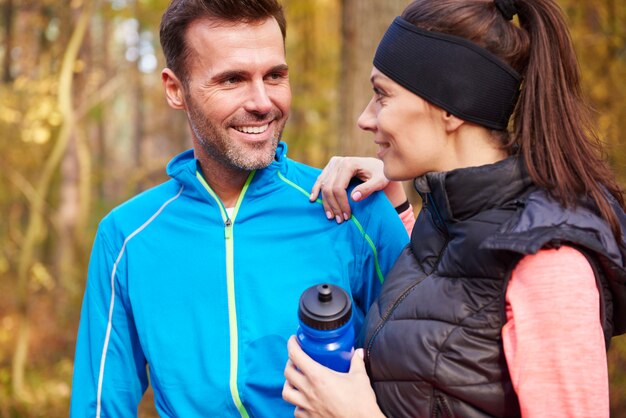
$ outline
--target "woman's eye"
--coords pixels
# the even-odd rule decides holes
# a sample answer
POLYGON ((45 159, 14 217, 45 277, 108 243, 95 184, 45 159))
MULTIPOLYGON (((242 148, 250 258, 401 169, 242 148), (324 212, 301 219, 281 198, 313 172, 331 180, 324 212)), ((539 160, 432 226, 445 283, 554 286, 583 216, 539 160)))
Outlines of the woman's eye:
POLYGON ((377 102, 383 99, 384 97, 384 93, 379 89, 375 87, 374 86, 373 90, 375 98, 377 102))

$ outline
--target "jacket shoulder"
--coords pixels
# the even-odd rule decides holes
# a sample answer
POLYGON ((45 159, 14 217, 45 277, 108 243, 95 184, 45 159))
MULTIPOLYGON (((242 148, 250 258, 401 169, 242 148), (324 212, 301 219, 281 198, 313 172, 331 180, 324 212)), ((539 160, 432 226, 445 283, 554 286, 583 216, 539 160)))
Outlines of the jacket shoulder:
POLYGON ((281 170, 286 177, 293 182, 308 192, 311 190, 318 176, 321 174, 322 170, 320 169, 289 158, 285 158, 285 168, 281 170))
POLYGON ((114 208, 101 220, 99 231, 114 231, 125 237, 131 234, 152 218, 161 213, 167 205, 179 198, 183 190, 183 186, 177 181, 171 179, 167 181, 138 194, 114 208))
POLYGON ((483 244, 485 248, 500 249, 507 249, 524 254, 533 254, 547 246, 568 242, 585 247, 595 252, 607 253, 611 258, 622 261, 620 245, 614 236, 609 225, 601 219, 593 208, 583 203, 572 207, 564 207, 543 189, 537 189, 518 201, 517 210, 501 227, 498 232, 487 238, 483 244))

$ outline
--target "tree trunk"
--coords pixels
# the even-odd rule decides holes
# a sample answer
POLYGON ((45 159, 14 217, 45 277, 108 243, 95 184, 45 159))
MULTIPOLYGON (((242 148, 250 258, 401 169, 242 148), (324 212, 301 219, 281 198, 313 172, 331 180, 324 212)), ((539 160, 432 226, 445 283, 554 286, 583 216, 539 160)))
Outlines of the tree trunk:
POLYGON ((12 34, 13 30, 13 21, 14 7, 13 0, 5 0, 3 17, 4 19, 3 25, 5 30, 4 45, 5 50, 3 63, 2 76, 3 83, 9 84, 13 79, 11 71, 11 55, 13 47, 13 38, 12 34))
MULTIPOLYGON (((95 143, 93 145, 94 152, 92 156, 94 164, 95 188, 97 192, 96 197, 98 202, 105 201, 110 195, 105 168, 109 166, 108 161, 108 152, 106 144, 107 132, 107 119, 109 115, 109 103, 103 100, 99 107, 97 120, 95 121, 94 138, 95 143)), ((112 33, 113 29, 110 19, 101 18, 99 24, 92 37, 94 54, 93 59, 96 68, 100 68, 104 76, 104 80, 109 80, 116 76, 112 68, 110 61, 110 39, 106 34, 112 33)))
POLYGON ((29 207, 28 224, 18 261, 18 276, 16 286, 16 298, 18 309, 18 334, 16 338, 16 345, 12 360, 12 393, 14 400, 18 402, 24 399, 24 377, 28 354, 30 321, 29 316, 29 296, 28 286, 31 269, 37 257, 37 252, 42 232, 45 227, 43 215, 46 200, 49 194, 52 180, 66 151, 74 126, 74 120, 72 102, 73 69, 91 16, 91 2, 87 0, 84 5, 64 54, 59 78, 58 107, 63 116, 63 120, 57 139, 49 156, 45 162, 35 189, 35 198, 29 207))
MULTIPOLYGON (((133 114, 132 117, 132 125, 133 139, 132 148, 134 169, 142 172, 146 163, 144 154, 145 148, 143 145, 145 133, 144 126, 144 93, 142 77, 139 67, 141 56, 138 54, 136 61, 132 63, 131 70, 131 79, 132 91, 131 106, 133 114)), ((140 12, 141 7, 140 2, 136 0, 133 6, 133 13, 138 23, 137 31, 139 39, 143 30, 141 25, 140 12)), ((137 193, 142 191, 145 185, 143 183, 144 179, 142 176, 135 185, 137 193)), ((140 44, 138 39, 136 47, 140 50, 140 44)))
POLYGON ((343 155, 357 155, 372 156, 376 152, 371 136, 359 129, 356 124, 358 117, 369 101, 372 95, 372 90, 369 81, 373 58, 377 46, 385 31, 395 16, 399 15, 406 4, 406 0, 342 0, 342 41, 340 93, 340 142, 339 153, 343 155))
MULTIPOLYGON (((133 114, 132 121, 133 126, 132 129, 133 134, 132 139, 132 144, 133 164, 134 170, 143 171, 144 165, 148 163, 144 156, 145 149, 143 145, 145 133, 144 128, 144 94, 141 76, 138 67, 138 63, 136 63, 131 70, 132 74, 131 78, 133 86, 132 92, 131 105, 133 114)), ((143 184, 144 179, 141 177, 135 186, 137 193, 144 190, 145 184, 143 184)))
POLYGON ((72 134, 60 166, 60 195, 59 206, 57 211, 58 241, 55 247, 56 252, 55 260, 58 283, 55 294, 57 313, 61 314, 67 304, 67 291, 72 292, 74 272, 73 267, 76 261, 74 251, 74 236, 78 214, 78 208, 79 192, 78 188, 79 170, 77 158, 76 141, 75 135, 72 134))

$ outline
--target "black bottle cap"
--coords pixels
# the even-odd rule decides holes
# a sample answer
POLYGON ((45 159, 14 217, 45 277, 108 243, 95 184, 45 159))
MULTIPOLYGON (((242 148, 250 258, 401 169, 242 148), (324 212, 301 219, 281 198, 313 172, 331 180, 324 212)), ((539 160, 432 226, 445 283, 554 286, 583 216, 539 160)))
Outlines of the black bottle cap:
POLYGON ((352 303, 348 294, 340 287, 330 284, 323 283, 309 288, 304 291, 300 297, 298 314, 301 322, 310 327, 319 330, 331 330, 339 328, 350 320, 352 312, 352 303))

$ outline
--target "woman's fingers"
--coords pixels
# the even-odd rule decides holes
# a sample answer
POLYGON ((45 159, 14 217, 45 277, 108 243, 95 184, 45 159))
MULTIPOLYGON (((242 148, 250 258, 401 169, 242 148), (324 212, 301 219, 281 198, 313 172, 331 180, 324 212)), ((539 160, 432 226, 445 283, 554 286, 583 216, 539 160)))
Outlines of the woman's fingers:
POLYGON ((375 158, 359 157, 340 157, 334 156, 328 163, 314 184, 309 199, 313 201, 322 196, 322 202, 327 218, 336 220, 339 224, 351 218, 351 209, 347 191, 348 185, 355 176, 364 182, 353 190, 351 197, 355 202, 366 198, 374 192, 385 188, 390 183, 383 174, 383 162, 375 158))
POLYGON ((350 218, 351 212, 348 200, 346 189, 353 175, 345 170, 345 163, 346 157, 340 157, 336 156, 332 157, 317 179, 313 186, 309 199, 314 201, 321 196, 325 213, 328 219, 334 219, 339 223, 350 218))
POLYGON ((306 378, 295 366, 291 360, 288 360, 284 371, 284 375, 286 380, 292 388, 299 390, 299 388, 306 388, 307 382, 306 378))
MULTIPOLYGON (((297 386, 295 386, 289 378, 286 378, 283 388, 282 394, 282 398, 287 402, 298 407, 306 409, 309 406, 307 398, 304 393, 299 390, 297 386)), ((287 373, 284 375, 287 376, 287 373)))
POLYGON ((297 406, 294 412, 294 418, 310 418, 311 416, 305 409, 298 407, 297 406))
POLYGON ((320 365, 303 351, 295 336, 291 336, 288 341, 287 345, 289 362, 290 361, 294 370, 303 372, 300 375, 309 376, 314 373, 315 369, 320 367, 320 365))
POLYGON ((310 415, 306 412, 311 409, 310 398, 311 385, 307 376, 302 372, 307 369, 310 369, 311 365, 315 365, 321 367, 304 352, 297 341, 294 335, 288 341, 288 354, 289 358, 284 371, 284 375, 286 380, 283 389, 282 396, 284 400, 296 406, 296 412, 295 416, 306 417, 310 415))
MULTIPOLYGON (((346 190, 349 183, 349 178, 346 183, 341 179, 337 178, 332 180, 330 185, 325 185, 322 189, 322 194, 323 198, 322 201, 326 212, 330 213, 337 223, 341 223, 346 220, 350 219, 351 213, 351 209, 348 200, 347 190, 346 190)), ((330 220, 329 214, 327 213, 327 216, 330 220)))
POLYGON ((321 174, 317 179, 312 188, 309 198, 310 201, 313 202, 318 198, 320 192, 323 185, 323 181, 321 179, 321 174))
POLYGON ((337 157, 332 157, 322 171, 322 172, 317 178, 312 188, 309 198, 311 202, 315 201, 319 196, 322 189, 325 185, 325 180, 332 168, 337 157))

